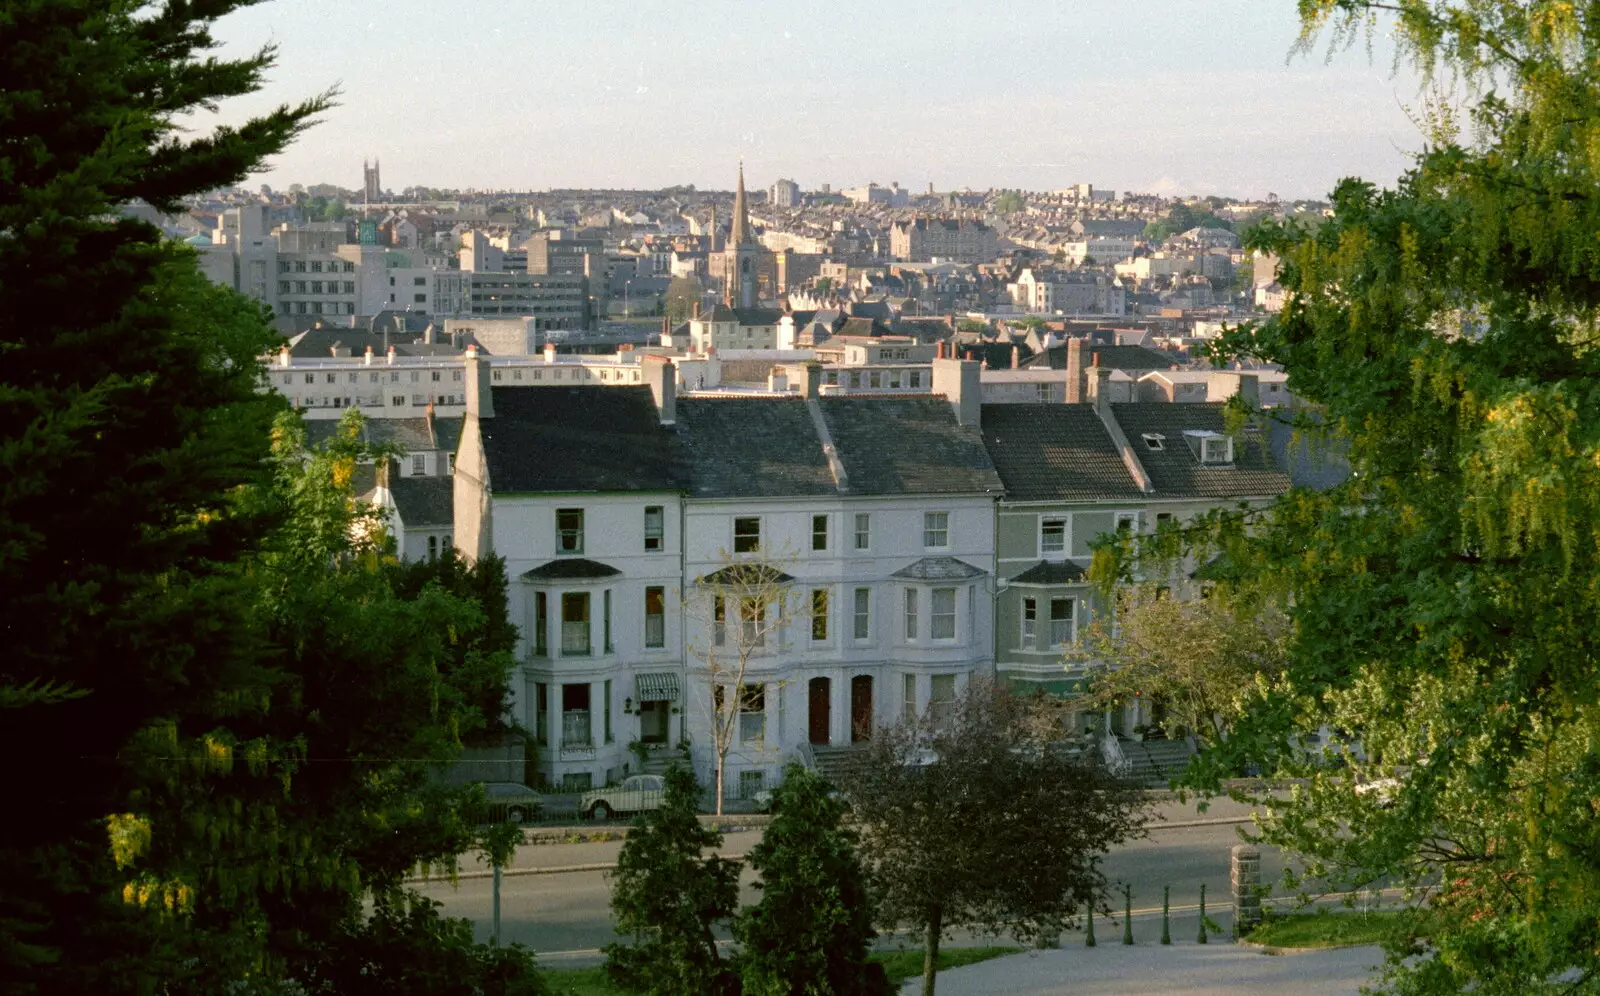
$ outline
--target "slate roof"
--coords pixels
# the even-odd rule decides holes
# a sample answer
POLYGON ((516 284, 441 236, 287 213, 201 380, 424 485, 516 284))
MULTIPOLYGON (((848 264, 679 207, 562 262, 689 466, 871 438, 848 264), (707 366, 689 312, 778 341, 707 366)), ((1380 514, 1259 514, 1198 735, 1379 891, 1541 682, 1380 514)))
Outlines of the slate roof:
POLYGON ((1113 403, 1112 410, 1156 488, 1156 497, 1201 497, 1214 498, 1277 495, 1289 489, 1291 479, 1274 465, 1259 434, 1246 433, 1236 437, 1232 465, 1202 465, 1183 437, 1184 430, 1207 430, 1219 433, 1225 432, 1224 403, 1154 403, 1113 403), (1146 434, 1158 434, 1165 437, 1161 450, 1152 450, 1141 438, 1146 434))
POLYGON ((361 357, 369 346, 376 356, 384 356, 389 345, 393 346, 398 356, 441 356, 460 355, 463 350, 448 343, 424 344, 417 332, 394 333, 386 337, 383 333, 345 327, 327 327, 307 329, 287 340, 291 357, 299 358, 329 358, 335 347, 347 349, 351 357, 361 357))
POLYGON ((870 398, 826 397, 817 402, 846 473, 850 493, 859 495, 998 493, 1003 487, 977 428, 958 426, 952 406, 941 397, 870 398))
POLYGON ((930 581, 963 580, 987 573, 980 568, 953 557, 942 556, 940 557, 925 557, 900 570, 893 572, 892 577, 911 580, 930 581))
POLYGON ((679 398, 676 403, 677 435, 687 491, 690 497, 771 497, 829 495, 837 491, 803 399, 793 398, 679 398))
POLYGON ((617 576, 621 574, 620 570, 600 562, 584 558, 573 558, 569 557, 551 560, 524 573, 522 579, 532 581, 597 579, 617 576))
POLYGON ((1005 488, 1007 498, 1016 501, 1088 500, 1104 498, 1138 497, 1143 495, 1092 404, 1038 404, 991 404, 982 406, 982 430, 984 443, 1005 488))
POLYGON ((408 528, 418 528, 453 525, 453 479, 448 476, 401 476, 391 471, 389 487, 402 523, 408 528))
POLYGON ((774 309, 754 308, 736 308, 732 310, 740 326, 754 326, 777 325, 783 316, 782 312, 774 309))
POLYGON ((1042 560, 1022 573, 1010 579, 1013 584, 1051 585, 1079 583, 1087 577, 1086 569, 1071 561, 1058 561, 1054 562, 1042 560))
POLYGON ((664 491, 677 489, 670 430, 662 426, 649 388, 644 386, 492 387, 495 416, 480 421, 491 487, 494 492, 664 491))
MULTIPOLYGON (((434 417, 431 432, 426 418, 368 418, 363 421, 362 437, 365 442, 379 444, 397 444, 409 452, 438 450, 454 453, 459 442, 463 417, 434 417)), ((306 420, 307 444, 315 447, 334 437, 339 425, 339 420, 306 420)))
MULTIPOLYGON (((1099 366, 1122 370, 1164 370, 1176 365, 1183 365, 1184 359, 1174 354, 1133 345, 1084 345, 1082 361, 1086 369, 1094 363, 1090 356, 1099 356, 1099 366)), ((1051 369, 1066 370, 1067 346, 1053 346, 1044 352, 1029 359, 1023 366, 1040 367, 1047 366, 1051 369)))
POLYGON ((747 570, 745 565, 729 565, 696 579, 699 584, 745 588, 757 587, 773 584, 785 584, 794 580, 792 576, 768 564, 756 562, 752 562, 747 570))

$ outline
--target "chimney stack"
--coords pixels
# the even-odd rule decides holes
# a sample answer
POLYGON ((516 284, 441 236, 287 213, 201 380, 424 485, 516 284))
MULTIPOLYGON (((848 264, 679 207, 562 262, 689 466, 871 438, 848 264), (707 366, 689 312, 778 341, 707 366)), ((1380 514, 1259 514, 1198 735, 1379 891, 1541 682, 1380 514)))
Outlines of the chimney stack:
POLYGON ((934 360, 932 378, 932 393, 944 395, 954 409, 959 425, 976 427, 979 423, 981 412, 981 381, 979 364, 975 361, 956 358, 934 360))
POLYGON ((556 347, 554 343, 546 342, 543 349, 544 362, 549 363, 556 363, 556 347))
POLYGON ((1011 369, 1017 369, 1020 367, 1020 346, 1013 344, 1011 352, 1011 369))
POLYGON ((392 365, 395 363, 397 355, 395 346, 391 344, 387 347, 386 356, 386 360, 387 364, 392 365))
MULTIPOLYGON (((1084 382, 1084 375, 1082 357, 1083 341, 1081 337, 1072 337, 1067 342, 1066 370, 1067 374, 1066 390, 1067 394, 1066 401, 1069 405, 1083 402, 1084 382)), ((1099 356, 1092 357, 1097 361, 1099 356)))
POLYGON ((278 360, 280 367, 289 367, 291 364, 291 355, 289 345, 284 345, 280 347, 278 360))
POLYGON ((366 347, 363 359, 363 365, 369 367, 373 364, 374 358, 373 350, 370 344, 366 347))
POLYGON ((660 425, 675 425, 676 371, 671 358, 657 355, 646 355, 642 360, 644 375, 652 394, 653 399, 658 409, 660 425))
POLYGON ((821 364, 815 361, 808 361, 802 365, 800 386, 802 396, 807 400, 814 400, 819 397, 822 374, 821 364))
POLYGON ((468 346, 465 355, 466 383, 465 387, 466 399, 466 414, 471 417, 490 418, 494 416, 491 380, 487 356, 480 354, 475 344, 468 346))

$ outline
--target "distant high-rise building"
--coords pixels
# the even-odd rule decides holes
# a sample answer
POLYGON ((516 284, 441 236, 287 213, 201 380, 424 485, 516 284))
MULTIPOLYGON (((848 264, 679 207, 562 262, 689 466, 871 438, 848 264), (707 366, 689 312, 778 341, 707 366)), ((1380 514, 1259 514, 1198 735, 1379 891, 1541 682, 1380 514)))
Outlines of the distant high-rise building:
POLYGON ((779 207, 795 207, 800 205, 800 186, 792 180, 779 178, 771 187, 769 199, 773 205, 779 207))
POLYGON ((365 159, 363 165, 364 181, 363 186, 365 203, 380 202, 384 199, 382 195, 378 160, 373 160, 369 166, 365 159))

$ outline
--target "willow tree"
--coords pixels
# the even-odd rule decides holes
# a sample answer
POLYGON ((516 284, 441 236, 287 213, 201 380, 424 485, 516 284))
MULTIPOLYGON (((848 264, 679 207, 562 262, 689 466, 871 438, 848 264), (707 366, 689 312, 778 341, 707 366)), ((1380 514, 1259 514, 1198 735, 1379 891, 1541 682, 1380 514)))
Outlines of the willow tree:
MULTIPOLYGON (((1269 222, 1251 233, 1254 247, 1279 254, 1288 301, 1281 315, 1224 337, 1219 354, 1281 362, 1293 393, 1320 408, 1322 426, 1344 438, 1354 476, 1326 493, 1292 492, 1266 513, 1217 513, 1187 532, 1191 546, 1225 550, 1240 585, 1284 597, 1293 625, 1286 670, 1212 754, 1215 773, 1245 761, 1310 777, 1303 792, 1273 806, 1264 837, 1307 855, 1309 873, 1349 887, 1386 880, 1430 893, 1432 914, 1421 934, 1394 949, 1385 981, 1396 992, 1530 992, 1564 972, 1568 991, 1593 991, 1600 972, 1600 582, 1600 206, 1600 3, 1544 0, 1300 0, 1304 45, 1343 45, 1385 32, 1447 100, 1429 105, 1422 152, 1392 190, 1348 179, 1333 192, 1333 215, 1315 230, 1269 222), (1289 747, 1297 733, 1327 725, 1355 731, 1365 749, 1346 770, 1304 768, 1289 747), (1357 778, 1397 778, 1398 794, 1354 792, 1357 778)), ((1138 552, 1145 558, 1172 554, 1165 536, 1138 552)))

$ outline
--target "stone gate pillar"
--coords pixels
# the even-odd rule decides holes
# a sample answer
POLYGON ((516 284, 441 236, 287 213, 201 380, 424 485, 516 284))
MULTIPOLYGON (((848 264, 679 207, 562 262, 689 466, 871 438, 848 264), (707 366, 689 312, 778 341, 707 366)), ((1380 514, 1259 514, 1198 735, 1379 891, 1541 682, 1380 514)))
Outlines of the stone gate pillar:
POLYGON ((1251 845, 1242 844, 1231 847, 1231 887, 1233 902, 1233 932, 1236 937, 1243 937, 1262 920, 1260 888, 1260 850, 1251 845))

